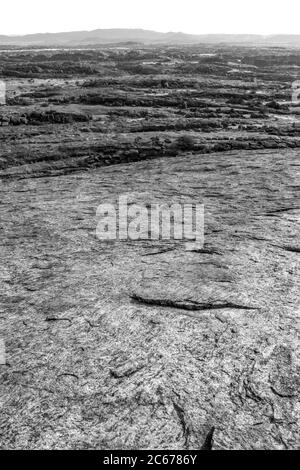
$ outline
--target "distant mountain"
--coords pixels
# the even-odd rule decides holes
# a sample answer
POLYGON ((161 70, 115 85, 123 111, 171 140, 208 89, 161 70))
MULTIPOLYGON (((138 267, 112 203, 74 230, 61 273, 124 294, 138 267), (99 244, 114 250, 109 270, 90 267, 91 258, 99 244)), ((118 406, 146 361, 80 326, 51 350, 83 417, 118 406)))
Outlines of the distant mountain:
POLYGON ((58 33, 31 34, 23 36, 0 36, 0 45, 41 46, 48 46, 52 45, 69 46, 97 44, 102 44, 126 42, 140 42, 144 43, 171 42, 193 42, 198 40, 192 35, 188 35, 180 33, 162 33, 139 29, 100 29, 92 31, 64 32, 58 33))
POLYGON ((244 34, 240 35, 222 34, 196 35, 188 34, 177 32, 162 33, 148 30, 138 29, 99 29, 92 31, 84 31, 53 33, 45 33, 33 34, 22 36, 10 36, 0 35, 0 45, 22 46, 37 46, 41 47, 62 46, 67 47, 122 43, 131 42, 149 44, 161 43, 170 44, 204 43, 251 44, 277 46, 289 46, 300 47, 300 35, 275 35, 265 36, 244 34))

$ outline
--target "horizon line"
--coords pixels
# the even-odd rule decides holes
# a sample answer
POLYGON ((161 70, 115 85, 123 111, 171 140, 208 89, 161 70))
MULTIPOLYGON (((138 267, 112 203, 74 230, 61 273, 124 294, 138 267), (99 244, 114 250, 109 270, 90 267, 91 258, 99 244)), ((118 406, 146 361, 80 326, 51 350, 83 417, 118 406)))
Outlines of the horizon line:
POLYGON ((82 29, 77 29, 65 31, 28 32, 26 33, 8 33, 10 34, 0 32, 0 36, 4 36, 9 38, 18 37, 22 37, 36 35, 53 35, 58 34, 79 33, 90 33, 98 31, 112 31, 116 30, 131 31, 140 31, 156 33, 161 34, 181 34, 189 36, 214 36, 218 35, 225 36, 258 36, 262 37, 279 36, 300 36, 300 33, 285 33, 281 32, 265 33, 253 33, 249 32, 237 33, 224 32, 196 33, 190 33, 182 31, 168 31, 164 32, 150 29, 140 28, 111 27, 111 28, 82 29))

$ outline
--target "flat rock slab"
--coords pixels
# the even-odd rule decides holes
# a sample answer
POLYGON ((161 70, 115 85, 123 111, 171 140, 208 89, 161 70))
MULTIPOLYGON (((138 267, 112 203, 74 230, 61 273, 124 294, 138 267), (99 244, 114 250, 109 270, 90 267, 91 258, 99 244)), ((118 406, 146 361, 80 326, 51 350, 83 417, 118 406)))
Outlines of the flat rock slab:
POLYGON ((283 150, 186 156, 112 166, 66 176, 4 180, 0 188, 1 236, 0 309, 0 337, 5 342, 6 364, 0 364, 1 389, 0 444, 2 449, 129 449, 136 448, 169 449, 293 449, 299 448, 299 354, 297 330, 299 305, 299 151, 283 150), (205 203, 205 244, 203 249, 187 251, 182 241, 149 240, 102 242, 96 238, 96 208, 103 202, 117 203, 119 196, 127 194, 131 202, 140 204, 186 202, 205 203))

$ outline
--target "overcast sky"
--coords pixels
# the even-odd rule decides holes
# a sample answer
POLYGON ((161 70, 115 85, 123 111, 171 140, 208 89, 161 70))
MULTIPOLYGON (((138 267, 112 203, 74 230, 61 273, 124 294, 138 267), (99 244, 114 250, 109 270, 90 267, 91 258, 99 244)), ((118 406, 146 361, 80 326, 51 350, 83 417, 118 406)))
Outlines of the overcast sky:
POLYGON ((46 0, 0 0, 0 34, 22 34, 40 32, 51 32, 81 30, 90 30, 100 28, 138 28, 149 29, 163 32, 172 31, 180 31, 190 33, 245 33, 274 34, 279 33, 300 34, 300 0, 46 0))

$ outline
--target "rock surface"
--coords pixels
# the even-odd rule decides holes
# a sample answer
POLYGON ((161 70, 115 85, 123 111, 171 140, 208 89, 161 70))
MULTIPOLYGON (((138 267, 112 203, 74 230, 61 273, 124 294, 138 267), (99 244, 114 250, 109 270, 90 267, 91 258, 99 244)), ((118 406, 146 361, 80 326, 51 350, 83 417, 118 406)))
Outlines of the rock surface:
POLYGON ((0 335, 6 344, 7 364, 0 365, 1 411, 0 420, 1 448, 38 449, 129 449, 133 448, 172 449, 295 449, 299 447, 299 347, 297 322, 299 309, 299 150, 284 149, 187 155, 105 167, 69 175, 15 180, 2 179, 0 205, 1 220, 0 285, 1 292, 0 335), (131 202, 144 203, 200 202, 205 204, 205 244, 203 250, 187 251, 183 242, 154 240, 102 242, 96 238, 96 209, 104 201, 115 203, 122 194, 128 194, 131 202))

